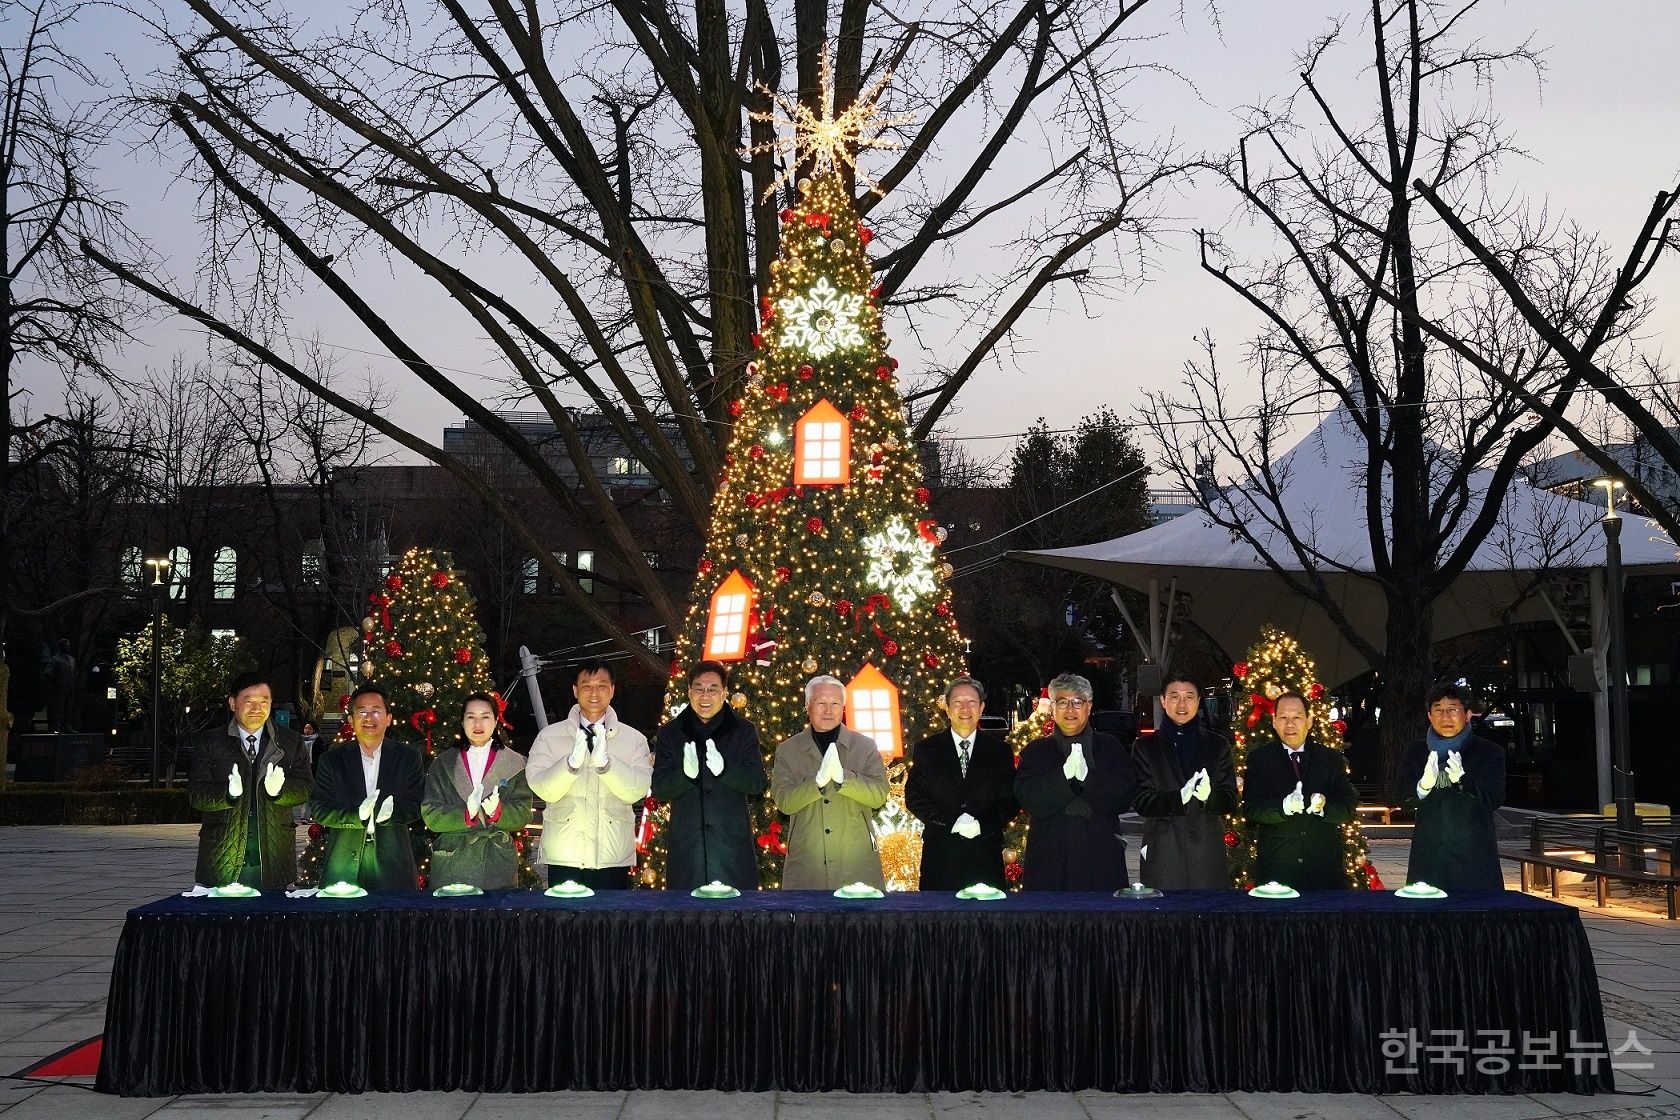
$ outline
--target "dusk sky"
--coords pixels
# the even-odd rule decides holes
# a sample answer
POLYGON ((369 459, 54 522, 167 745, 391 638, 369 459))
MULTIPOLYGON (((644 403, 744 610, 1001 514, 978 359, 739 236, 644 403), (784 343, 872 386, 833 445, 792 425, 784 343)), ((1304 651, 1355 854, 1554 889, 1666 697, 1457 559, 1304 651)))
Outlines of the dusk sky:
MULTIPOLYGON (((1541 82, 1530 71, 1512 71, 1494 88, 1493 107, 1530 158, 1506 163, 1498 186, 1607 236, 1619 258, 1656 192, 1674 186, 1680 167, 1680 85, 1673 80, 1680 30, 1672 0, 1489 0, 1473 26, 1495 46, 1532 36, 1546 67, 1541 82)), ((1014 435, 1041 414, 1060 427, 1105 404, 1130 417, 1146 391, 1174 386, 1202 328, 1213 331, 1231 362, 1257 323, 1237 299, 1196 267, 1193 228, 1224 226, 1233 219, 1234 196, 1206 183, 1171 198, 1167 236, 1146 282, 1086 311, 1070 300, 1053 312, 1030 316, 1013 365, 985 368, 964 391, 951 430, 965 438, 1014 435)), ((1347 10, 1357 29, 1364 4, 1224 2, 1217 31, 1200 6, 1188 5, 1180 23, 1176 8, 1161 0, 1140 15, 1137 32, 1160 36, 1137 46, 1138 56, 1181 74, 1139 82, 1133 140, 1172 135, 1186 152, 1229 149, 1241 131, 1236 113, 1244 106, 1295 91, 1295 55, 1336 11, 1347 10)), ((173 172, 142 150, 109 153, 103 162, 112 191, 126 204, 131 226, 168 257, 176 282, 190 288, 196 248, 191 191, 173 183, 173 172)), ((289 333, 297 339, 318 333, 350 372, 382 376, 396 396, 393 416, 433 440, 459 416, 399 369, 329 298, 303 298, 292 307, 289 333)), ((387 276, 378 280, 400 318, 440 363, 466 371, 484 369, 488 351, 473 337, 440 334, 430 327, 428 297, 387 276)), ((127 370, 167 366, 173 353, 202 357, 204 338, 173 323, 151 324, 117 364, 127 370)), ((114 13, 78 31, 86 50, 118 57, 132 73, 156 55, 136 26, 114 13)), ((1646 332, 1656 350, 1680 327, 1680 261, 1668 259, 1647 288, 1660 302, 1646 332)), ((60 398, 57 376, 34 369, 25 378, 35 414, 55 408, 60 398)), ((981 270, 998 262, 991 247, 977 240, 957 248, 958 258, 981 270)), ((1007 451, 1009 438, 975 439, 969 446, 982 458, 1007 451)), ((888 329, 906 362, 905 330, 889 316, 888 329)), ((333 18, 327 5, 296 5, 322 23, 333 18)), ((361 275, 381 277, 378 265, 361 275)))

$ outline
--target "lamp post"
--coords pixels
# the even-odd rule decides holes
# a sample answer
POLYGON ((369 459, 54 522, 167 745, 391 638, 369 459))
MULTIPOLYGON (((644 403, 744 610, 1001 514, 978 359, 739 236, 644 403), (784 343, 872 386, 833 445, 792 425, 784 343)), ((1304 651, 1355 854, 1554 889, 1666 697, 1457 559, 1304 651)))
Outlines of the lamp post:
POLYGON ((156 787, 160 779, 161 712, 161 649, 164 600, 169 586, 167 575, 172 563, 168 558, 148 558, 145 562, 152 570, 153 577, 150 586, 153 592, 154 615, 151 633, 151 716, 150 785, 156 787))
POLYGON ((1619 479, 1595 479, 1593 485, 1606 491, 1607 512, 1601 523, 1606 539, 1606 596, 1608 643, 1606 662, 1611 720, 1612 795, 1616 809, 1616 828, 1631 831, 1637 826, 1631 761, 1624 628, 1620 536, 1622 520, 1615 507, 1615 492, 1625 486, 1619 479))

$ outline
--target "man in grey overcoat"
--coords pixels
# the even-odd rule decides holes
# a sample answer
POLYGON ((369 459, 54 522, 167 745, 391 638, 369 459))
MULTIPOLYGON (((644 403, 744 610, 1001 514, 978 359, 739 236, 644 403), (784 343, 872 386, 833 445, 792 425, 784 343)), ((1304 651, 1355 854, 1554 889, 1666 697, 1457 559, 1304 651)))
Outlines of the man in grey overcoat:
POLYGON ((832 890, 858 881, 885 890, 883 871, 871 828, 872 818, 889 797, 889 785, 878 749, 874 741, 843 726, 845 691, 841 681, 831 676, 816 676, 806 683, 805 696, 809 726, 776 747, 769 790, 777 808, 790 817, 782 888, 832 890))

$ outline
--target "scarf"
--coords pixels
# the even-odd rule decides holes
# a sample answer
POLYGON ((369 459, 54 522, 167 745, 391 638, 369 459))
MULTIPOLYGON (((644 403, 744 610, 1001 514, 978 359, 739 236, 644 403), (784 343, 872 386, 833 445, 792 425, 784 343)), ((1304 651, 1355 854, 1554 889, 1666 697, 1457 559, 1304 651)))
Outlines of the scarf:
POLYGON ((1157 731, 1157 738, 1176 752, 1181 774, 1187 777, 1194 772, 1194 753, 1201 736, 1200 729, 1196 718, 1181 726, 1169 718, 1163 717, 1162 725, 1157 731))
POLYGON ((1455 736, 1448 738, 1443 738, 1431 727, 1426 728, 1426 740, 1430 748, 1438 757, 1440 764, 1444 765, 1449 751, 1460 751, 1465 743, 1471 735, 1471 728, 1467 723, 1465 728, 1455 736))
POLYGON ((715 743, 724 739, 734 728, 739 719, 728 703, 709 721, 702 721, 691 707, 685 707, 676 719, 681 734, 685 742, 693 742, 700 744, 710 738, 715 743))
POLYGON ((1065 759, 1071 753, 1072 745, 1076 742, 1082 746, 1086 763, 1094 765, 1093 747, 1094 743, 1094 732, 1088 723, 1077 735, 1070 738, 1064 735, 1059 728, 1053 725, 1050 737, 1055 741, 1065 759))

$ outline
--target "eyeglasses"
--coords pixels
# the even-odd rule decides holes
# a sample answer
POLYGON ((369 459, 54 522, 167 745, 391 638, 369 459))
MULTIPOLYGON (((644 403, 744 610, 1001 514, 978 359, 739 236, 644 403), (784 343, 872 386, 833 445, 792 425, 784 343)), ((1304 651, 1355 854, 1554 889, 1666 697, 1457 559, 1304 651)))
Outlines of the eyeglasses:
POLYGON ((724 691, 723 687, 715 685, 691 685, 688 692, 692 695, 706 696, 721 695, 724 691))
POLYGON ((1455 705, 1450 706, 1438 706, 1430 709, 1430 714, 1443 716, 1450 715, 1463 715, 1466 709, 1461 706, 1455 705))
POLYGON ((358 718, 365 718, 382 716, 386 714, 385 708, 357 708, 353 714, 358 718))
POLYGON ((1085 699, 1074 697, 1064 697, 1056 699, 1053 703, 1053 706, 1058 709, 1067 709, 1078 710, 1087 706, 1091 702, 1085 699))

